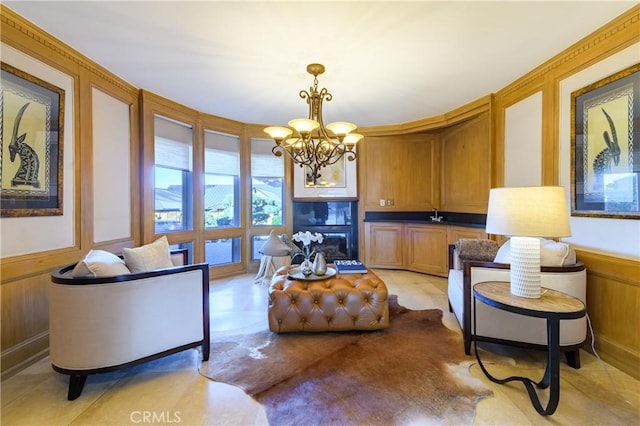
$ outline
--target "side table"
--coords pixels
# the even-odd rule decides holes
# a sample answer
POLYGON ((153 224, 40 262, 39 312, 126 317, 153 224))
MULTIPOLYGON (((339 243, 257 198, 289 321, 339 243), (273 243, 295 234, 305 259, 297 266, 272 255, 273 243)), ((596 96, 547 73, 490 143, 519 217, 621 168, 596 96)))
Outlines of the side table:
POLYGON ((486 376, 494 383, 502 384, 512 381, 522 381, 537 412, 542 415, 550 415, 554 413, 558 405, 559 400, 560 384, 559 376, 560 370, 559 325, 560 319, 575 319, 584 317, 586 313, 585 305, 578 299, 561 292, 543 288, 541 298, 526 298, 515 296, 510 293, 510 282, 489 281, 476 284, 473 291, 474 299, 474 336, 476 323, 475 310, 477 300, 495 308, 518 314, 532 317, 545 318, 547 325, 547 363, 544 375, 541 381, 537 383, 527 377, 514 376, 503 379, 497 379, 488 372, 481 361, 477 348, 477 342, 474 338, 474 348, 479 365, 486 376), (547 406, 543 408, 533 384, 542 390, 550 386, 550 394, 547 406))

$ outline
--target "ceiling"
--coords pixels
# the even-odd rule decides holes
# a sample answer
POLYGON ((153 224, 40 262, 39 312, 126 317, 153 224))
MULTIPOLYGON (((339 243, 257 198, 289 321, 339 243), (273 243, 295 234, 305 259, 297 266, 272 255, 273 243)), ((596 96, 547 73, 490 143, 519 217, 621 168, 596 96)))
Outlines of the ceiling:
POLYGON ((147 1, 139 2, 88 1, 72 2, 50 1, 2 1, 3 4, 133 85, 203 112, 250 123, 284 124, 292 118, 307 117, 307 106, 297 93, 312 86, 313 77, 305 72, 307 63, 320 62, 326 66, 326 72, 319 77, 319 88, 327 87, 334 99, 324 105, 324 123, 341 120, 354 122, 361 126, 397 124, 438 115, 499 90, 635 5, 638 1, 420 1, 292 2, 270 1, 147 1))

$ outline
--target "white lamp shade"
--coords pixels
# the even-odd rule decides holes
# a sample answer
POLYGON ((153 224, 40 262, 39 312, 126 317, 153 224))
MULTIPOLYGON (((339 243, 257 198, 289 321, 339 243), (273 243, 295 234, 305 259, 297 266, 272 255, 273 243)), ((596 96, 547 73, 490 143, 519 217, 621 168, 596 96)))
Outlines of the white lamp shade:
POLYGON ((571 236, 568 206, 564 188, 557 186, 540 186, 536 187, 513 187, 495 188, 490 190, 486 227, 486 233, 491 234, 510 236, 545 237, 567 237, 571 236))

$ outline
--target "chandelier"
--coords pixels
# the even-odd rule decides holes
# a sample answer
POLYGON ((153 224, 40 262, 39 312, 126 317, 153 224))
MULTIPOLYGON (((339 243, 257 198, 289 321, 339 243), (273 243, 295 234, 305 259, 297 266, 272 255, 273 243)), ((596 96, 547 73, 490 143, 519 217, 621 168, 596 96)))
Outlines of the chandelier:
POLYGON ((325 72, 325 67, 321 64, 309 64, 306 71, 314 76, 313 87, 310 87, 309 91, 301 90, 298 95, 306 101, 309 107, 309 114, 308 119, 293 119, 287 123, 294 129, 283 127, 268 127, 263 130, 275 140, 275 145, 272 149, 273 155, 280 157, 284 151, 297 164, 302 168, 306 168, 307 181, 316 185, 318 180, 321 176, 321 169, 338 161, 344 156, 347 160, 352 161, 356 159, 355 145, 363 136, 353 132, 358 126, 348 122, 334 122, 325 126, 322 117, 322 109, 323 101, 331 101, 332 96, 325 87, 318 92, 318 81, 317 76, 325 72))

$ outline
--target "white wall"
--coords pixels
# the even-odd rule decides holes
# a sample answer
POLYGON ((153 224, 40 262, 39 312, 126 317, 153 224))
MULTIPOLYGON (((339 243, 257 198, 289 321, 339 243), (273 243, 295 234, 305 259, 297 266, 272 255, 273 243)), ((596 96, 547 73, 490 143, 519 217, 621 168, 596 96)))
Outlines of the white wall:
POLYGON ((63 216, 47 216, 8 218, 0 218, 0 258, 70 247, 74 247, 77 237, 74 233, 75 214, 74 195, 75 190, 74 183, 75 142, 74 125, 74 91, 73 78, 5 44, 1 44, 2 61, 64 90, 65 94, 64 121, 63 137, 61 139, 63 150, 63 216))
POLYGON ((93 180, 93 239, 95 243, 131 237, 131 153, 129 105, 95 88, 92 91, 93 149, 93 166, 92 170, 93 180))
POLYGON ((541 186, 542 154, 542 92, 537 92, 529 97, 505 109, 505 153, 504 176, 504 186, 508 187, 527 186, 541 186))
MULTIPOLYGON (((571 93, 637 63, 640 56, 640 44, 636 44, 592 66, 561 81, 559 86, 560 96, 560 122, 559 126, 560 156, 560 184, 566 188, 569 198, 570 184, 570 174, 571 124, 570 119, 571 93)), ((565 239, 577 247, 592 251, 603 252, 630 257, 636 259, 640 258, 640 220, 584 217, 571 217, 572 237, 565 239)))

